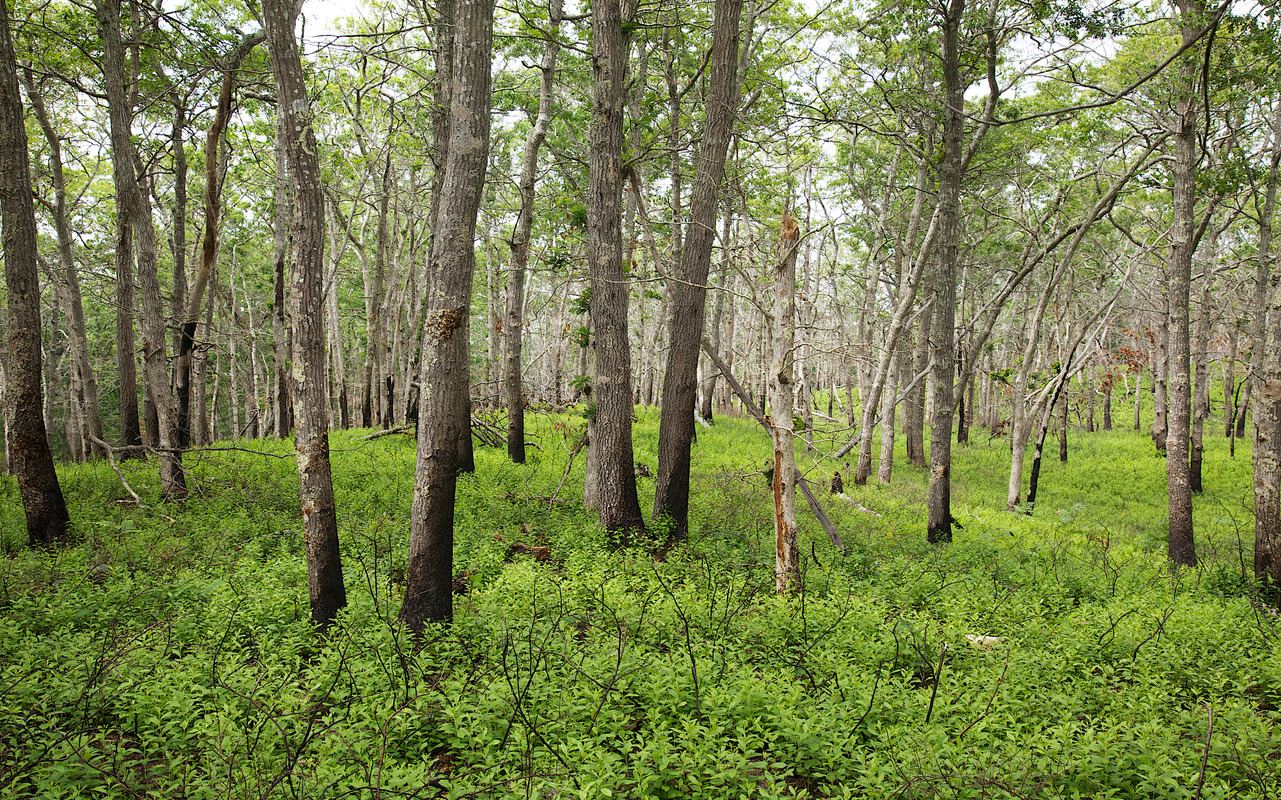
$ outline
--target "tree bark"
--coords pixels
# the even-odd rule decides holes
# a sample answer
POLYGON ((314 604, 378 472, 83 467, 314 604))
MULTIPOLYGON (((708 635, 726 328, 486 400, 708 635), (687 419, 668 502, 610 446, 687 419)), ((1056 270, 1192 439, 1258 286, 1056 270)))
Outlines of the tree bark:
POLYGON ((623 104, 628 50, 619 0, 592 0, 592 63, 594 76, 593 97, 589 138, 589 176, 587 198, 588 267, 591 285, 591 314, 594 333, 592 340, 596 358, 592 392, 595 405, 593 442, 598 490, 598 516, 600 524, 624 543, 645 527, 636 491, 631 424, 633 411, 630 348, 627 320, 628 283, 622 269, 621 215, 623 122, 623 104))
POLYGON ((559 48, 558 40, 562 4, 561 0, 550 0, 549 38, 544 46, 537 116, 526 140, 519 183, 520 206, 512 239, 512 255, 509 268, 507 305, 503 335, 503 396, 508 415, 507 442, 508 455, 514 463, 525 463, 524 394, 522 388, 521 362, 524 328, 525 280, 533 221, 538 155, 550 125, 554 75, 559 48))
MULTIPOLYGON (((1254 574, 1272 604, 1281 605, 1281 273, 1273 262, 1273 223, 1281 162, 1281 105, 1277 106, 1274 127, 1273 151, 1265 194, 1259 210, 1259 230, 1256 256, 1256 315, 1252 363, 1258 365, 1245 389, 1253 388, 1254 443, 1252 449, 1255 521, 1254 554, 1254 574)), ((1242 411, 1239 422, 1245 418, 1242 411)))
POLYGON ((725 159, 738 104, 737 64, 739 49, 739 22, 742 0, 717 0, 714 11, 709 86, 706 102, 706 119, 690 207, 690 222, 680 254, 679 281, 672 285, 669 347, 662 392, 654 518, 669 517, 672 524, 671 537, 681 540, 687 535, 692 442, 698 385, 697 367, 705 320, 706 294, 725 159))
POLYGON ((37 236, 24 117, 19 90, 16 60, 11 40, 7 4, 0 4, 0 219, 8 296, 8 357, 3 383, 11 471, 17 478, 31 546, 51 546, 65 534, 69 517, 46 436, 42 391, 40 293, 37 260, 37 236))
POLYGON ((290 191, 293 178, 289 174, 289 165, 284 157, 288 151, 286 142, 295 132, 286 130, 286 113, 278 107, 276 126, 276 169, 274 199, 275 203, 274 219, 273 299, 270 307, 273 362, 275 367, 274 381, 270 391, 270 401, 276 438, 287 438, 292 427, 292 404, 290 395, 289 340, 289 324, 286 311, 288 274, 289 239, 294 200, 290 191))
POLYGON ((467 328, 475 260, 473 247, 478 209, 486 173, 490 126, 491 59, 494 5, 491 0, 459 0, 453 22, 456 33, 452 36, 449 138, 445 149, 443 178, 431 252, 422 338, 417 452, 405 596, 399 618, 413 631, 420 634, 428 623, 452 620, 453 540, 454 507, 461 439, 470 436, 467 394, 469 371, 467 328))

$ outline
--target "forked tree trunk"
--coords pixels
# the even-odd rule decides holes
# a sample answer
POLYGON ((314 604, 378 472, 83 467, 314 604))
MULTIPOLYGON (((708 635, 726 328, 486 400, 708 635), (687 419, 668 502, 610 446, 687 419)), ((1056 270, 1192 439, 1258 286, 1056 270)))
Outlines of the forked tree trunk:
POLYGON ((293 0, 263 0, 263 15, 278 93, 292 194, 290 319, 293 327, 292 370, 294 396, 298 399, 295 443, 312 620, 322 631, 328 628, 346 601, 341 565, 328 442, 328 409, 324 376, 324 201, 316 141, 301 60, 294 30, 293 0))
POLYGON ((196 330, 204 295, 216 262, 218 247, 221 183, 219 179, 220 147, 231 110, 231 105, 240 63, 266 37, 262 31, 248 36, 232 51, 224 68, 214 119, 208 131, 205 156, 204 229, 198 273, 190 292, 180 332, 175 365, 175 383, 177 392, 177 446, 187 448, 191 438, 191 392, 193 357, 196 330))
POLYGON ((8 358, 2 383, 11 471, 16 475, 27 525, 28 541, 33 546, 50 546, 64 535, 69 518, 48 443, 42 409, 40 293, 37 260, 37 237, 24 118, 18 86, 16 61, 11 41, 7 5, 0 5, 0 222, 2 226, 8 308, 8 358))

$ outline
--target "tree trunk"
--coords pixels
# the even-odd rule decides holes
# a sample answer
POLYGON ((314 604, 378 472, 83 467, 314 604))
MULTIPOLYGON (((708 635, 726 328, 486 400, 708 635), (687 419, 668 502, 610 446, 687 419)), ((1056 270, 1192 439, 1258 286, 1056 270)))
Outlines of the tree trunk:
POLYGON ((88 435, 90 452, 101 457, 106 452, 94 441, 103 439, 99 390, 88 348, 87 327, 79 279, 74 256, 74 236, 67 212, 66 189, 60 140, 50 121, 42 96, 38 93, 31 70, 24 73, 27 94, 49 148, 49 161, 55 197, 53 209, 55 228, 57 232, 60 264, 67 291, 71 357, 80 392, 78 403, 83 410, 85 430, 88 435))
POLYGON ((427 623, 452 620, 453 540, 454 507, 461 439, 469 436, 469 409, 466 401, 469 369, 467 329, 475 259, 473 246, 478 208, 484 183, 489 148, 491 67, 494 4, 489 0, 459 0, 453 20, 438 20, 456 30, 451 51, 452 77, 449 132, 429 267, 430 281, 422 337, 417 453, 405 596, 399 618, 412 630, 420 634, 427 623))
POLYGON ((946 91, 943 130, 944 147, 939 172, 939 205, 940 227, 939 256, 931 287, 934 321, 930 346, 934 359, 928 507, 927 539, 931 543, 946 543, 952 540, 950 501, 951 442, 953 415, 953 384, 955 369, 955 301, 960 232, 960 195, 964 98, 960 70, 959 31, 965 0, 950 0, 943 21, 943 72, 946 91))
MULTIPOLYGON (((216 261, 218 247, 221 183, 219 179, 220 149, 230 112, 240 62, 266 37, 259 31, 244 38, 232 52, 224 68, 214 119, 209 127, 205 151, 204 229, 199 267, 195 282, 191 289, 180 332, 175 365, 175 383, 177 391, 177 447, 186 448, 191 440, 191 378, 195 335, 204 295, 216 261)), ((175 230, 175 251, 179 245, 176 225, 175 230)))
POLYGON ((294 32, 295 19, 291 0, 263 0, 263 16, 278 94, 283 143, 287 149, 292 206, 290 318, 293 328, 291 373, 297 414, 295 444, 312 619, 320 630, 326 630, 346 603, 330 465, 328 438, 328 408, 325 383, 324 276, 324 202, 317 146, 301 60, 294 32))
POLYGON ((776 592, 782 594, 800 590, 800 566, 796 504, 796 474, 793 423, 793 363, 795 339, 795 265, 799 231, 797 223, 788 213, 784 212, 779 254, 774 267, 774 321, 772 335, 772 355, 769 373, 769 405, 770 415, 767 419, 773 444, 773 468, 772 483, 774 506, 774 527, 776 547, 776 592))
POLYGON ((7 4, 0 4, 0 215, 8 306, 8 360, 5 370, 3 393, 11 471, 17 478, 31 546, 51 546, 65 534, 69 517, 48 443, 42 409, 40 290, 37 262, 37 236, 24 117, 19 90, 16 61, 11 41, 7 4))
POLYGON ((643 531, 644 525, 637 495, 633 461, 631 418, 633 413, 630 347, 627 323, 628 282, 622 269, 621 212, 622 179, 623 107, 628 49, 619 0, 592 0, 594 86, 589 141, 589 176, 587 198, 588 267, 591 283, 591 316, 595 332, 592 338, 596 359, 592 395, 596 406, 593 442, 599 491, 598 516, 601 526, 626 543, 632 534, 643 531))
POLYGON ((1273 151, 1264 201, 1260 209, 1258 245, 1256 253, 1256 320, 1252 362, 1259 367, 1245 389, 1254 385, 1253 400, 1255 434, 1252 452, 1254 484, 1255 535, 1254 544, 1254 574, 1272 605, 1281 605, 1281 273, 1272 262, 1273 223, 1278 185, 1278 169, 1281 164, 1281 104, 1273 121, 1274 129, 1273 151))
POLYGON ((721 181, 732 127, 738 104, 737 69, 741 0, 717 0, 714 11, 710 74, 703 139, 691 199, 689 228, 680 254, 679 281, 673 284, 669 344, 662 393, 654 520, 667 515, 672 523, 671 537, 682 540, 687 534, 690 484, 691 456, 698 385, 697 367, 705 320, 705 287, 710 270, 721 181))
POLYGON ((289 235, 291 224, 293 199, 290 192, 292 181, 285 158, 286 141, 292 132, 285 130, 286 110, 277 107, 276 142, 275 210, 274 219, 273 301, 271 305, 271 327, 275 373, 270 400, 273 412, 275 434, 278 439, 287 438, 292 427, 292 404, 290 396, 289 365, 289 328, 286 311, 287 260, 290 248, 289 235))
MULTIPOLYGON (((1169 517, 1169 558, 1175 565, 1196 566, 1197 560, 1194 544, 1189 456, 1191 425, 1190 362, 1190 287, 1192 260, 1197 246, 1194 230, 1195 184, 1199 155, 1197 137, 1199 100, 1195 82, 1201 68, 1196 60, 1190 59, 1181 68, 1174 160, 1171 168, 1173 172, 1169 296, 1170 347, 1169 352, 1169 435, 1166 443, 1169 517)), ((1189 46, 1202 34, 1203 0, 1178 0, 1184 45, 1189 46)))
MULTIPOLYGON (((1211 323, 1211 298, 1210 293, 1213 282, 1213 267, 1208 262, 1204 272, 1199 312, 1192 355, 1195 363, 1195 370, 1190 449, 1189 484, 1192 492, 1198 494, 1203 492, 1202 468, 1203 456, 1203 436, 1205 421, 1209 414, 1210 389, 1209 384, 1208 346, 1211 323)), ((1208 248, 1211 259, 1217 251, 1217 230, 1208 248)))
POLYGON ((180 452, 174 445, 174 421, 166 358, 165 320, 158 275, 156 235, 149 198, 134 170, 137 158, 131 137, 130 113, 126 98, 124 80, 125 73, 124 52, 120 24, 120 0, 104 0, 97 9, 103 44, 104 89, 107 96, 111 131, 112 158, 119 213, 127 217, 135 238, 139 287, 141 296, 142 346, 148 395, 155 406, 158 444, 160 449, 161 493, 165 498, 185 496, 186 488, 180 452))
POLYGON ((521 360, 524 330, 525 280, 533 221, 538 154, 549 128, 553 94, 553 82, 559 48, 558 37, 562 4, 560 0, 550 0, 550 35, 544 47, 537 118, 526 139, 519 184, 520 205, 511 244, 512 254, 508 276, 508 292, 503 341, 503 396, 508 415, 507 442, 508 455, 514 463, 525 463, 524 394, 522 384, 521 360))

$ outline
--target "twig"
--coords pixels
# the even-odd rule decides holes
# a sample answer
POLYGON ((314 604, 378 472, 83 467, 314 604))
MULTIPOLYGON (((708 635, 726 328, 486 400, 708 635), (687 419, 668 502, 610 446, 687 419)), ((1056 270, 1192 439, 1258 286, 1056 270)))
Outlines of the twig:
POLYGON ((943 667, 947 648, 947 643, 943 642, 940 649, 940 654, 939 663, 935 673, 931 696, 925 720, 925 724, 929 723, 931 718, 938 687, 941 680, 941 671, 943 667))
POLYGON ((1001 674, 993 689, 988 702, 981 714, 965 727, 953 740, 953 745, 957 744, 960 740, 974 725, 987 716, 994 701, 997 692, 1005 676, 1009 666, 1012 649, 1007 649, 1007 658, 1001 674))
POLYGON ((1213 729, 1213 712, 1212 705, 1207 704, 1208 724, 1203 751, 1203 756, 1196 789, 1193 800, 1200 800, 1205 774, 1207 767, 1210 750, 1210 746, 1213 729))
POLYGON ((139 508, 145 507, 140 497, 129 485, 122 471, 117 465, 113 455, 114 448, 103 440, 92 434, 87 434, 89 440, 102 448, 106 454, 108 462, 112 470, 116 473, 120 480, 122 485, 132 498, 135 505, 139 508))
POLYGON ((572 469, 574 459, 587 443, 588 434, 585 430, 574 446, 570 453, 569 459, 561 479, 556 489, 547 500, 549 509, 557 501, 559 493, 563 487, 572 469))

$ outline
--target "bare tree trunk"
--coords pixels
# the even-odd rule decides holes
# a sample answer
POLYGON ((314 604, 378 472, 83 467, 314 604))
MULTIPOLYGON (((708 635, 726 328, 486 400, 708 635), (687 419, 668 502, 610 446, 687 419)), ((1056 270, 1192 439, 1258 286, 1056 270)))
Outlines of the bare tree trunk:
POLYGON ((473 245, 489 150, 491 66, 494 5, 491 0, 459 0, 453 19, 437 21, 456 30, 450 52, 451 74, 449 133, 429 267, 429 283, 422 342, 417 453, 405 596, 399 618, 412 630, 421 634, 427 623, 452 620, 453 540, 454 508, 461 439, 470 437, 467 395, 469 372, 467 328, 475 260, 473 245))
POLYGON ((588 268, 591 279, 591 313, 595 334, 592 339, 596 359, 592 393, 596 408, 593 442, 599 491, 597 516, 603 528, 618 535, 623 542, 645 529, 636 490, 631 424, 633 410, 630 350, 627 322, 627 280, 622 268, 621 214, 623 122, 623 107, 628 49, 619 0, 592 0, 594 86, 589 142, 589 177, 587 197, 588 268))
POLYGON ((664 376, 659 437, 654 518, 669 516, 673 524, 672 537, 681 540, 687 534, 691 459, 697 389, 697 366, 705 321, 705 286, 710 270, 721 181, 732 127, 738 104, 737 69, 741 0, 717 0, 714 11, 710 76, 703 138, 691 199, 690 224, 680 258, 680 281, 673 285, 669 348, 664 376))
POLYGON ((1162 296, 1162 305, 1158 312, 1160 316, 1153 344, 1152 388, 1154 405, 1154 416, 1151 437, 1159 453, 1166 453, 1169 430, 1169 395, 1170 339, 1169 316, 1171 307, 1168 288, 1169 276, 1163 282, 1167 288, 1158 288, 1162 296))
MULTIPOLYGON (((1192 353, 1195 368, 1190 455, 1189 483, 1191 491, 1198 494, 1203 492, 1202 468, 1203 456, 1203 436, 1205 421, 1209 414, 1210 390, 1209 384, 1208 345, 1211 324, 1211 289, 1213 282, 1213 268, 1208 264, 1204 271, 1199 313, 1195 334, 1195 342, 1192 353)), ((1217 229, 1208 248, 1211 260, 1217 250, 1217 229)))
POLYGON ((0 4, 0 221, 2 225, 8 307, 8 360, 3 383, 8 450, 13 474, 17 476, 31 546, 49 546, 64 536, 69 518, 48 443, 42 409, 40 290, 37 262, 37 236, 24 117, 18 85, 16 61, 11 41, 7 4, 0 4))
POLYGON ((286 142, 290 134, 285 128, 286 110, 277 107, 274 237, 273 301, 271 305, 271 325, 275 378, 270 400, 275 424, 274 431, 277 438, 287 438, 292 427, 288 361, 290 349, 288 340, 289 328, 286 313, 287 260, 290 248, 289 240, 292 212, 291 181, 286 160, 286 142))
POLYGON ((796 507, 796 474, 793 423, 793 363, 795 340, 795 265, 799 234, 797 222, 785 212, 783 217, 780 250, 774 269, 774 321, 772 335, 772 356, 769 374, 769 403, 770 415, 767 419, 773 446, 773 473, 774 525, 776 549, 776 590, 779 595, 800 590, 800 564, 796 507))
POLYGON ((525 462, 524 395, 522 388, 521 360, 524 329, 525 278, 532 230, 538 155, 549 128, 553 93, 553 81, 559 48, 558 37, 562 4, 560 0, 550 0, 550 35, 544 47, 537 118, 527 137, 519 182, 520 206, 512 239, 512 256, 508 277, 508 298, 504 328, 503 375, 504 402, 508 414, 507 447, 509 457, 516 463, 525 462))

